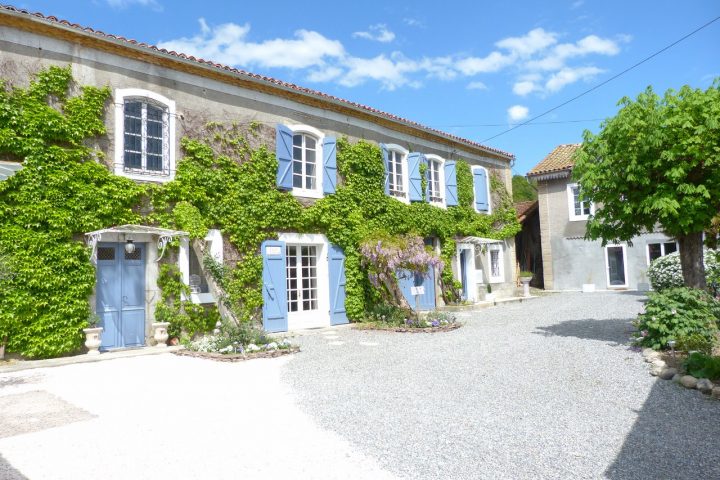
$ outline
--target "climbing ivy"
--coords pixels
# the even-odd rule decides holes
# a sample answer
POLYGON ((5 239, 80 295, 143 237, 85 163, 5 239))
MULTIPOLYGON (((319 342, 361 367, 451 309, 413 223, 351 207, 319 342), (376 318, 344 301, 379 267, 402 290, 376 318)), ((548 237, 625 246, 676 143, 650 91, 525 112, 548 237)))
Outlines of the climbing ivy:
POLYGON ((0 342, 7 341, 7 350, 31 357, 51 357, 80 348, 89 313, 88 299, 94 290, 95 276, 86 247, 82 243, 82 233, 121 223, 137 223, 141 218, 132 210, 142 197, 143 187, 127 179, 114 175, 96 159, 102 159, 102 153, 88 146, 87 141, 105 133, 103 117, 111 91, 107 88, 82 87, 75 96, 68 96, 72 83, 70 68, 51 67, 38 73, 26 87, 10 87, 4 82, 0 83, 0 159, 24 161, 23 169, 7 180, 0 183, 0 248, 13 259, 13 275, 4 282, 0 297, 0 342))
MULTIPOLYGON (((505 239, 520 230, 503 185, 491 176, 495 201, 492 215, 478 215, 473 208, 472 175, 468 163, 457 161, 458 206, 443 209, 421 202, 408 205, 384 195, 384 170, 380 148, 367 142, 339 139, 337 160, 340 177, 336 192, 308 206, 275 186, 277 160, 267 145, 271 137, 261 124, 208 124, 204 130, 181 140, 183 154, 174 180, 163 185, 142 185, 111 173, 101 151, 90 146, 92 139, 105 134, 104 113, 109 104, 109 88, 83 87, 78 90, 72 81, 70 68, 51 67, 38 73, 25 88, 0 84, 0 158, 24 161, 24 169, 0 184, 0 248, 12 261, 13 275, 5 279, 0 296, 0 341, 7 341, 7 350, 31 357, 57 356, 79 349, 90 309, 88 303, 96 278, 82 233, 124 223, 156 225, 186 230, 193 239, 202 239, 210 228, 219 228, 233 248, 226 266, 218 270, 232 312, 242 321, 258 320, 262 304, 260 243, 283 231, 323 233, 346 254, 346 309, 351 319, 360 319, 379 297, 361 266, 359 246, 365 238, 411 234, 438 237, 445 266, 441 276, 442 290, 447 302, 456 298, 457 286, 449 266, 455 251, 454 237, 471 235, 505 239)), ((164 270, 160 278, 174 278, 170 270, 164 270)))

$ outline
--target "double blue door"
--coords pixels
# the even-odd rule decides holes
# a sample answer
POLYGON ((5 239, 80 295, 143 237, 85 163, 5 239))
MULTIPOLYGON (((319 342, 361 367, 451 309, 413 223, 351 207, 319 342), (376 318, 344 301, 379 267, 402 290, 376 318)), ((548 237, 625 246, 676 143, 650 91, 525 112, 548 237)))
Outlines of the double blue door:
POLYGON ((100 325, 103 329, 101 350, 142 346, 145 342, 145 270, 146 248, 145 244, 135 244, 135 251, 131 253, 126 252, 123 243, 99 243, 97 249, 97 266, 96 311, 101 320, 100 325))
POLYGON ((429 268, 426 274, 402 270, 397 273, 400 288, 405 298, 412 308, 420 310, 432 310, 436 307, 435 300, 435 277, 433 268, 429 268), (412 287, 423 287, 423 293, 417 296, 417 302, 416 297, 413 293, 412 287))

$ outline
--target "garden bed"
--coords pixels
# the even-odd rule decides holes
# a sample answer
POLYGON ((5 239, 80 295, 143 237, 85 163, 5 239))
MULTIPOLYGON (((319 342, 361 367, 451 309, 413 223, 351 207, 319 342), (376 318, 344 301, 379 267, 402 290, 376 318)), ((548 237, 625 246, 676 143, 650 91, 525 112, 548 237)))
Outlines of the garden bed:
POLYGON ((226 354, 213 352, 201 352, 185 349, 172 352, 176 355, 207 359, 222 362, 236 362, 261 358, 274 358, 299 352, 301 348, 294 346, 289 348, 276 350, 245 353, 226 354))
POLYGON ((365 322, 361 323, 357 323, 353 324, 353 328, 360 330, 372 330, 393 332, 402 333, 433 333, 446 332, 458 329, 462 326, 460 323, 453 323, 448 325, 424 327, 410 327, 394 325, 385 325, 372 322, 365 322))

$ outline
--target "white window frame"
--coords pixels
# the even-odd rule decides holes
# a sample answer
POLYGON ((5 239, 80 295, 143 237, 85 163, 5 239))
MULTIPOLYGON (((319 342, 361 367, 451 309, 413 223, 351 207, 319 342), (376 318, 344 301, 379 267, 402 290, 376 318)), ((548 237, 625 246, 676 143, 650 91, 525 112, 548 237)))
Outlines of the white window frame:
POLYGON ((674 243, 676 246, 676 252, 679 252, 679 242, 676 240, 666 240, 662 241, 659 240, 655 241, 649 241, 646 245, 646 257, 647 265, 649 266, 651 262, 650 257, 650 251, 649 246, 655 244, 660 244, 661 248, 661 257, 666 256, 665 249, 665 244, 670 243, 674 243))
POLYGON ((581 201, 581 205, 584 203, 589 203, 590 213, 589 215, 584 214, 578 215, 575 214, 574 189, 577 188, 579 189, 579 184, 575 183, 567 184, 568 207, 569 209, 569 221, 583 221, 588 219, 590 215, 594 215, 595 211, 595 207, 594 203, 586 200, 581 201))
MULTIPOLYGON (((291 193, 296 196, 311 198, 323 198, 324 162, 323 142, 325 138, 325 134, 319 130, 309 125, 287 125, 288 129, 290 129, 293 135, 299 134, 310 135, 316 139, 316 176, 315 181, 316 189, 299 188, 293 187, 291 193)), ((294 142, 293 144, 291 154, 292 161, 294 162, 294 142)), ((293 167, 291 166, 290 174, 293 175, 293 167)))
POLYGON ((609 244, 604 247, 605 261, 606 283, 608 289, 619 289, 628 288, 629 283, 628 272, 627 246, 623 244, 609 244), (612 247, 621 247, 623 254, 623 264, 625 283, 622 285, 611 285, 609 275, 608 249, 612 247))
MULTIPOLYGON (((410 203, 409 196, 409 170, 408 157, 410 151, 397 144, 387 144, 386 148, 388 152, 388 161, 392 153, 401 155, 401 164, 403 171, 402 175, 403 185, 403 196, 399 196, 389 192, 389 196, 396 199, 401 202, 409 204, 410 203)), ((386 167, 389 175, 391 175, 387 164, 386 167)))
POLYGON ((473 178, 473 208, 477 213, 490 215, 492 212, 492 201, 490 187, 490 171, 485 167, 476 165, 471 167, 471 171, 473 178), (486 185, 486 189, 488 202, 488 208, 487 212, 477 210, 476 205, 475 179, 474 174, 475 170, 485 170, 486 185))
POLYGON ((115 146, 114 151, 114 173, 119 176, 127 177, 134 180, 160 182, 164 183, 174 179, 176 167, 175 144, 175 132, 176 106, 175 102, 161 95, 148 90, 131 88, 129 89, 116 89, 114 98, 115 110, 114 137, 115 146), (163 151, 166 147, 168 152, 163 152, 163 163, 167 162, 167 173, 138 169, 126 170, 124 163, 124 107, 125 101, 135 99, 148 102, 164 108, 164 121, 167 125, 167 138, 163 138, 163 151))
POLYGON ((317 310, 302 312, 288 312, 288 330, 294 330, 330 326, 330 290, 329 283, 328 242, 327 237, 321 234, 280 233, 278 239, 287 245, 314 246, 318 247, 317 274, 318 307, 317 310))
POLYGON ((491 284, 503 283, 505 280, 504 251, 504 246, 501 244, 489 244, 487 247, 487 270, 488 282, 491 284), (492 270, 492 251, 498 251, 499 275, 494 276, 492 270))
POLYGON ((444 171, 445 159, 435 154, 426 154, 428 172, 430 172, 430 166, 431 162, 437 162, 439 165, 438 175, 439 185, 439 195, 442 201, 434 201, 430 199, 430 180, 428 177, 428 202, 432 205, 442 208, 446 208, 446 202, 445 179, 444 171))

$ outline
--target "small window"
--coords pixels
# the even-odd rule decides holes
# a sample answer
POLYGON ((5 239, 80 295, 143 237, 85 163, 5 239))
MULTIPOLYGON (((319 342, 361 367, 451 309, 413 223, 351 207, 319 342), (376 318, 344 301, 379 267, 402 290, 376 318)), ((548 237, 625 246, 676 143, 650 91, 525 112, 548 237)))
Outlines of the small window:
POLYGON ((97 247, 97 261, 115 261, 115 247, 97 247))
POLYGON ((389 191, 390 195, 402 198, 406 198, 407 194, 407 187, 405 183, 406 170, 406 155, 403 154, 395 150, 390 150, 388 153, 388 159, 389 191))
POLYGON ((124 259, 127 260, 141 260, 142 258, 142 247, 139 245, 135 244, 135 249, 131 252, 124 251, 124 259))
POLYGON ((318 172, 318 139, 308 134, 301 133, 293 135, 293 188, 304 190, 318 190, 318 182, 317 178, 318 172))
POLYGON ((654 260, 661 257, 678 251, 678 246, 677 242, 658 242, 656 243, 649 243, 648 246, 648 260, 647 258, 648 265, 654 260))
POLYGON ((173 102, 153 92, 136 89, 120 89, 116 91, 115 154, 115 174, 139 180, 153 180, 166 181, 171 180, 174 173, 174 128, 175 106, 173 102))
POLYGON ((444 191, 444 161, 438 157, 432 156, 427 156, 428 162, 427 166, 428 168, 428 201, 433 204, 440 206, 445 206, 444 191))
POLYGON ((192 293, 209 293, 209 287, 200 262, 194 248, 189 248, 189 286, 192 293))
POLYGON ((568 185, 569 217, 571 221, 587 220, 590 215, 594 213, 594 206, 590 201, 583 199, 581 193, 579 185, 575 184, 568 185))
POLYGON ((488 245, 487 259, 488 277, 489 283, 500 283, 504 281, 503 254, 502 245, 498 244, 488 245))

